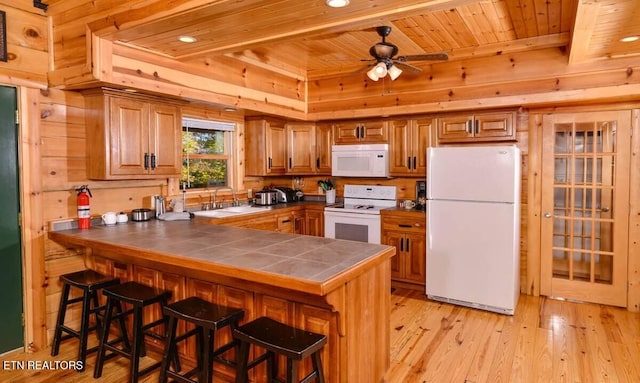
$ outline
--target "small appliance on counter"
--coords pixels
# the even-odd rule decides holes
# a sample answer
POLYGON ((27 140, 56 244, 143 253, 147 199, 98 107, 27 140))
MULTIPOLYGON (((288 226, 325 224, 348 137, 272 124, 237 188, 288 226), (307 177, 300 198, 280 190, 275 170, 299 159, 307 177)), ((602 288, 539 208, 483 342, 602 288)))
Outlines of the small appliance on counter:
POLYGON ((426 181, 422 180, 418 180, 420 181, 416 181, 416 190, 415 194, 416 196, 415 205, 415 209, 418 210, 422 210, 422 211, 426 210, 426 181))
POLYGON ((278 197, 277 198, 279 203, 287 203, 296 202, 302 200, 301 195, 303 194, 299 191, 297 191, 289 187, 280 186, 276 186, 271 189, 276 192, 278 197))
POLYGON ((263 190, 255 192, 255 198, 254 203, 255 205, 264 206, 274 205, 278 203, 278 193, 273 190, 263 190))

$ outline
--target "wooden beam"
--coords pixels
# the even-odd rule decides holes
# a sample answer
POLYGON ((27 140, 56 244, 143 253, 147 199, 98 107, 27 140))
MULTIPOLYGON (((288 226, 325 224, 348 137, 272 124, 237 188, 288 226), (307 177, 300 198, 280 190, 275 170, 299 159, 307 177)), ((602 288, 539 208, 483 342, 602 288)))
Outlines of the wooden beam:
POLYGON ((569 54, 569 64, 575 64, 583 61, 587 58, 591 41, 599 14, 600 3, 596 0, 578 0, 575 22, 573 29, 569 54))
POLYGON ((176 26, 189 20, 201 20, 203 13, 207 15, 207 23, 215 24, 217 20, 224 24, 224 35, 214 41, 208 40, 205 46, 199 46, 195 43, 193 53, 174 57, 181 59, 192 57, 200 57, 214 53, 229 53, 250 49, 265 44, 318 36, 328 33, 337 33, 376 26, 383 22, 439 10, 450 9, 477 2, 477 0, 397 0, 393 1, 373 0, 366 2, 353 2, 349 7, 337 12, 327 7, 323 1, 309 0, 297 2, 295 11, 291 11, 292 4, 275 5, 276 3, 255 0, 239 3, 228 1, 207 2, 183 0, 175 2, 176 6, 169 10, 165 2, 145 3, 144 7, 137 7, 129 1, 94 19, 88 26, 97 36, 111 40, 126 40, 152 30, 157 34, 166 30, 168 25, 176 26), (255 23, 255 18, 261 18, 260 23, 255 23), (228 21, 231 14, 234 20, 228 21), (268 16, 271 22, 264 21, 268 16))

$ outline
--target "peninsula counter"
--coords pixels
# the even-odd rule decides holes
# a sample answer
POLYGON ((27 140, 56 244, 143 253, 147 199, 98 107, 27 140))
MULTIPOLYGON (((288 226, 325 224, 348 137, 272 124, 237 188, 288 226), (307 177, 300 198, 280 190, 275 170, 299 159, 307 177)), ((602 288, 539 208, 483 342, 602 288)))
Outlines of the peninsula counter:
MULTIPOLYGON (((196 295, 216 303, 245 309, 245 322, 264 315, 294 326, 327 335, 328 342, 323 351, 322 359, 328 382, 381 382, 389 365, 390 259, 395 253, 395 247, 357 242, 184 221, 164 222, 152 220, 109 226, 95 226, 88 230, 75 229, 48 232, 51 239, 67 246, 85 249, 86 266, 97 271, 173 291, 174 300, 196 295)), ((227 375, 234 374, 223 366, 216 372, 227 375)), ((224 333, 221 342, 229 335, 224 333)), ((181 352, 190 353, 186 347, 181 352)))

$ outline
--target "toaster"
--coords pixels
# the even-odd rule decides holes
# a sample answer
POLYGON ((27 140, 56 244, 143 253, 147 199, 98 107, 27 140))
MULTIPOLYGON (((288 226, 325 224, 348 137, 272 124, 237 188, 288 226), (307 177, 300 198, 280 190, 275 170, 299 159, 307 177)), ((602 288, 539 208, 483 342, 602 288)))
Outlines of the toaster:
POLYGON ((289 187, 284 187, 278 186, 271 189, 277 192, 277 196, 278 202, 282 203, 286 203, 295 202, 299 201, 300 199, 297 192, 293 189, 289 187))

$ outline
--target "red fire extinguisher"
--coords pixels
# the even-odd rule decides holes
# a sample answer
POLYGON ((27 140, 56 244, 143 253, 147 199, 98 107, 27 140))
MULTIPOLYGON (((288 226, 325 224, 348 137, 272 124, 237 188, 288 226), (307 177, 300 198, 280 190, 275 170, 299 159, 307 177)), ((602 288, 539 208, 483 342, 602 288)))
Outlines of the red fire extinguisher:
POLYGON ((78 229, 89 229, 91 220, 90 211, 90 197, 92 197, 91 193, 87 185, 82 185, 77 190, 77 198, 78 220, 78 229))

